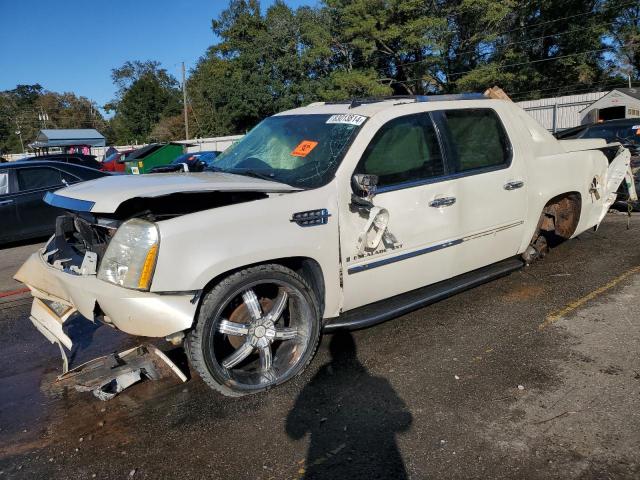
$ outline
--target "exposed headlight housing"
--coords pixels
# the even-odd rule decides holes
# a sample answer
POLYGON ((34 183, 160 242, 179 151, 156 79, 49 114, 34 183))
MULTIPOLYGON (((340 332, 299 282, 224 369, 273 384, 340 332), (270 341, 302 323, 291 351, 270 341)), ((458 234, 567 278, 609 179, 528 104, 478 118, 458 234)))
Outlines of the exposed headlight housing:
POLYGON ((159 243, 159 232, 155 223, 139 219, 132 219, 123 223, 118 229, 109 244, 100 264, 97 277, 102 280, 127 288, 147 291, 150 287, 157 259, 159 243))

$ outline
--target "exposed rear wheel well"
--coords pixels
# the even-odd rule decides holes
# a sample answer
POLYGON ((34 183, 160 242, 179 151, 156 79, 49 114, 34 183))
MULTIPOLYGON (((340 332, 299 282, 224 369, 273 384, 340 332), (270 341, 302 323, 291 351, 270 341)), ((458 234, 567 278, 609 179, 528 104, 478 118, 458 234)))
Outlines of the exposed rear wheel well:
POLYGON ((580 192, 568 192, 556 196, 547 202, 541 213, 537 227, 529 246, 523 254, 523 259, 528 263, 545 255, 550 247, 556 246, 569 238, 574 234, 579 223, 582 203, 580 192))

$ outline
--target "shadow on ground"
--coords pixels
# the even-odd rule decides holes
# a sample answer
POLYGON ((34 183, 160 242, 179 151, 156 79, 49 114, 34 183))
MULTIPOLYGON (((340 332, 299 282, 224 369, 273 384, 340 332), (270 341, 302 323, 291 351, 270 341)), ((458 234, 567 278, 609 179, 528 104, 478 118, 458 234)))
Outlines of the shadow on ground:
POLYGON ((408 430, 412 422, 412 416, 405 404, 386 379, 371 375, 357 358, 355 341, 348 331, 334 334, 329 345, 331 360, 323 366, 301 392, 287 418, 286 427, 287 434, 294 439, 299 439, 308 433, 310 442, 305 467, 298 472, 306 479, 358 478, 366 471, 368 478, 401 479, 407 478, 407 472, 396 441, 396 434, 408 430))

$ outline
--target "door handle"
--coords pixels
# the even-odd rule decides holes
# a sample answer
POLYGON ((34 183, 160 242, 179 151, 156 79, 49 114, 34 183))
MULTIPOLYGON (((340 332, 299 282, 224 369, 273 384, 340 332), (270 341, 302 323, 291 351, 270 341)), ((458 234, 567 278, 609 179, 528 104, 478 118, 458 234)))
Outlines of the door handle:
POLYGON ((432 207, 436 208, 447 207, 452 205, 456 203, 456 198, 454 197, 440 197, 442 198, 437 198, 428 203, 430 207, 432 207))
POLYGON ((523 187, 525 182, 521 181, 512 181, 510 182, 509 182, 504 185, 504 189, 509 191, 518 189, 523 187))
POLYGON ((14 200, 2 200, 4 201, 0 201, 0 206, 4 205, 8 205, 14 203, 14 200))

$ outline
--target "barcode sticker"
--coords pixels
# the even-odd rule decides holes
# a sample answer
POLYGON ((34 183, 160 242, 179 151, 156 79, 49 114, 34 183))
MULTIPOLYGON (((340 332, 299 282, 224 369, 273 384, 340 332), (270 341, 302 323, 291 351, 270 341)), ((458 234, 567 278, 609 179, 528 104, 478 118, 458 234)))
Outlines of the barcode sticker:
POLYGON ((348 124, 358 126, 362 125, 367 118, 367 117, 361 115, 351 114, 335 114, 330 117, 326 122, 326 124, 348 124))

